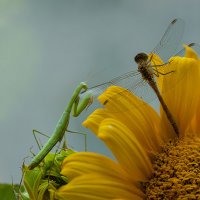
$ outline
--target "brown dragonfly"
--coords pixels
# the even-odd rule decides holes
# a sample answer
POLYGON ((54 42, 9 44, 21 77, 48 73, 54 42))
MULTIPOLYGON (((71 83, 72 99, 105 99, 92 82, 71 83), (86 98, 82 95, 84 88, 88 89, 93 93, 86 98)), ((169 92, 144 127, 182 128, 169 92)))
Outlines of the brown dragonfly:
MULTIPOLYGON (((164 101, 160 93, 156 83, 155 76, 162 75, 166 75, 171 73, 173 71, 166 73, 162 73, 158 71, 156 65, 152 65, 151 60, 146 53, 140 53, 135 56, 135 61, 139 68, 135 71, 130 71, 119 76, 111 80, 95 86, 90 88, 85 92, 80 95, 84 95, 90 93, 95 97, 99 95, 105 91, 109 86, 116 85, 125 88, 129 91, 142 98, 144 101, 149 102, 156 96, 160 102, 166 115, 176 134, 178 135, 179 131, 175 121, 172 115, 164 101), (154 94, 152 97, 152 92, 148 92, 153 89, 154 94)), ((178 46, 181 42, 182 37, 184 30, 184 20, 177 18, 172 21, 167 28, 163 36, 160 41, 156 46, 151 53, 151 55, 157 54, 164 62, 167 62, 170 57, 174 55, 184 55, 184 49, 175 54, 178 46)), ((200 52, 200 47, 197 43, 192 43, 188 45, 200 52)), ((108 103, 109 99, 104 103, 104 104, 108 103)))

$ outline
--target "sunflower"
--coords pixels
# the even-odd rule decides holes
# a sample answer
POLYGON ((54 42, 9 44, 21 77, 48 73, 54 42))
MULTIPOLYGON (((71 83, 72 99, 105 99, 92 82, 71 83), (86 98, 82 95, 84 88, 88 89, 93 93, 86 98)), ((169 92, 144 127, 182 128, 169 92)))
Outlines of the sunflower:
MULTIPOLYGON (((195 51, 189 47, 185 46, 186 53, 184 57, 173 56, 167 65, 163 65, 159 70, 168 70, 174 72, 167 75, 158 77, 157 83, 163 98, 175 121, 179 130, 179 136, 175 133, 161 106, 159 114, 149 105, 141 99, 124 89, 116 86, 109 87, 99 98, 100 102, 104 104, 104 108, 100 108, 94 111, 83 124, 105 143, 112 152, 116 159, 114 160, 100 154, 89 152, 81 152, 71 155, 65 159, 62 165, 61 173, 68 178, 69 183, 59 188, 55 194, 57 198, 72 200, 104 200, 111 199, 115 200, 160 199, 200 199, 200 123, 198 123, 200 118, 200 88, 200 61, 195 51)), ((155 59, 154 62, 161 63, 161 61, 155 59)))

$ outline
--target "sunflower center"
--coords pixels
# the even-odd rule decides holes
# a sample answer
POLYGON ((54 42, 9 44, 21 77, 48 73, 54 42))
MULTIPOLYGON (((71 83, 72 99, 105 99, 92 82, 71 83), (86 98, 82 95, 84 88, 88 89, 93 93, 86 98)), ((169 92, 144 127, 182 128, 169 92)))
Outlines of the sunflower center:
POLYGON ((154 157, 153 165, 154 171, 151 178, 148 182, 142 183, 146 197, 146 199, 152 199, 150 200, 157 199, 200 199, 200 139, 196 138, 190 138, 186 137, 186 138, 175 141, 171 141, 166 145, 162 148, 161 152, 154 157))

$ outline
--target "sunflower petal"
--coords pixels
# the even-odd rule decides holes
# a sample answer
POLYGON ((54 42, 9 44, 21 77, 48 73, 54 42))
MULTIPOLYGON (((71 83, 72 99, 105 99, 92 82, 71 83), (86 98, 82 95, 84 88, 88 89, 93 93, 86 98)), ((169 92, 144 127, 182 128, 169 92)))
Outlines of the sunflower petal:
MULTIPOLYGON (((179 128, 180 136, 184 136, 194 116, 194 114, 197 109, 198 101, 200 93, 200 88, 196 88, 200 86, 200 78, 199 74, 200 66, 200 62, 197 58, 196 54, 190 47, 186 47, 186 57, 172 57, 169 62, 168 66, 164 66, 163 68, 165 71, 172 72, 158 78, 158 83, 160 87, 162 95, 179 128), (197 87, 194 89, 194 85, 197 87)), ((166 118, 165 114, 161 107, 161 118, 169 132, 172 131, 171 126, 166 118)))
POLYGON ((134 135, 125 125, 118 121, 113 119, 108 118, 102 122, 100 126, 99 131, 98 137, 102 139, 106 144, 115 156, 124 169, 130 176, 134 180, 147 180, 150 176, 152 172, 152 166, 149 157, 144 149, 142 144, 140 144, 134 135))
POLYGON ((115 177, 111 177, 102 175, 93 174, 90 174, 86 175, 80 176, 74 179, 66 185, 59 188, 57 192, 56 193, 56 198, 60 198, 64 199, 65 198, 69 200, 98 200, 121 199, 131 199, 142 200, 144 197, 144 195, 140 189, 136 186, 135 185, 115 177))
POLYGON ((70 180, 71 180, 81 175, 92 173, 103 174, 112 177, 117 177, 123 179, 130 180, 130 176, 121 168, 121 166, 109 158, 100 154, 89 152, 79 152, 67 157, 63 162, 62 167, 61 174, 65 176, 70 180))
POLYGON ((164 134, 158 132, 159 128, 160 120, 158 115, 153 109, 153 108, 148 105, 137 97, 132 94, 126 90, 122 88, 116 86, 112 86, 106 90, 106 92, 102 94, 98 99, 102 102, 108 101, 107 102, 104 109, 98 109, 91 115, 88 118, 83 124, 85 127, 89 128, 97 134, 98 130, 98 127, 102 120, 106 118, 111 118, 116 119, 120 121, 125 124, 132 131, 133 131, 135 135, 138 140, 144 147, 148 151, 157 151, 162 143, 163 142, 164 134))

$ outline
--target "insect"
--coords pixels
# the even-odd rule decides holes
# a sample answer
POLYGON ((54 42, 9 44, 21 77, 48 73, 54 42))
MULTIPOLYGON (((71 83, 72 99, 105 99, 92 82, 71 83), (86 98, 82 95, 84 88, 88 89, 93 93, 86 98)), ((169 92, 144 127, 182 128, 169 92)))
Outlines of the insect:
MULTIPOLYGON (((174 70, 168 73, 162 73, 157 70, 157 66, 152 64, 151 61, 152 57, 148 57, 147 53, 140 53, 135 56, 135 61, 138 65, 137 71, 130 71, 109 81, 95 86, 90 88, 86 92, 82 92, 82 96, 86 95, 87 93, 91 93, 95 96, 97 96, 104 91, 108 87, 112 85, 122 86, 137 95, 148 101, 149 87, 154 91, 162 106, 165 112, 168 119, 174 130, 177 135, 179 134, 178 128, 174 119, 163 99, 160 93, 155 80, 155 76, 171 74, 174 70)), ((184 21, 181 19, 174 19, 170 24, 164 34, 160 41, 151 53, 152 53, 152 56, 155 54, 159 56, 165 63, 171 56, 175 54, 177 47, 181 40, 184 29, 184 21)), ((194 43, 192 43, 188 46, 198 46, 194 43)), ((104 102, 104 104, 108 103, 109 99, 104 102)), ((181 54, 183 53, 183 49, 180 53, 181 54)))
MULTIPOLYGON (((49 192, 49 188, 55 188, 55 184, 67 184, 66 180, 60 175, 60 166, 64 158, 74 152, 73 150, 64 148, 66 150, 61 149, 60 152, 54 154, 50 153, 51 149, 59 142, 63 139, 65 132, 83 134, 83 133, 71 131, 67 130, 68 126, 71 112, 74 117, 79 116, 83 110, 87 108, 91 103, 91 95, 89 94, 83 99, 80 101, 79 95, 82 90, 87 90, 87 86, 85 82, 81 82, 74 92, 67 106, 61 116, 52 135, 37 155, 36 155, 28 166, 23 165, 23 174, 20 183, 19 188, 17 192, 14 190, 16 194, 16 199, 26 199, 25 196, 27 196, 27 191, 31 198, 36 197, 33 199, 43 199, 43 193, 49 192), (46 187, 40 187, 39 188, 40 184, 46 184, 46 187), (22 188, 22 179, 25 185, 22 188), (40 166, 41 161, 43 161, 43 165, 40 166)), ((40 149, 40 145, 36 137, 35 132, 37 132, 45 136, 47 136, 39 131, 33 130, 34 136, 40 149)), ((86 136, 85 138, 85 145, 86 143, 86 136)))
POLYGON ((161 104, 166 115, 174 130, 177 135, 179 135, 179 131, 175 121, 172 115, 162 97, 160 93, 154 78, 154 75, 159 74, 165 75, 169 73, 173 72, 175 71, 171 71, 169 72, 164 74, 155 70, 153 71, 151 67, 151 62, 148 58, 148 55, 144 53, 140 53, 135 56, 135 61, 138 65, 138 70, 141 74, 143 79, 147 81, 147 82, 153 90, 157 96, 161 104))
POLYGON ((88 88, 86 84, 87 83, 81 82, 77 88, 76 88, 68 105, 62 114, 51 136, 47 142, 40 151, 32 160, 28 167, 29 170, 33 169, 40 164, 40 163, 45 157, 52 149, 55 145, 63 139, 64 135, 67 130, 70 118, 70 115, 72 111, 72 115, 75 117, 79 116, 82 111, 87 108, 91 101, 91 94, 89 93, 80 101, 79 95, 83 89, 85 92, 88 88))

